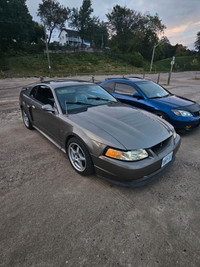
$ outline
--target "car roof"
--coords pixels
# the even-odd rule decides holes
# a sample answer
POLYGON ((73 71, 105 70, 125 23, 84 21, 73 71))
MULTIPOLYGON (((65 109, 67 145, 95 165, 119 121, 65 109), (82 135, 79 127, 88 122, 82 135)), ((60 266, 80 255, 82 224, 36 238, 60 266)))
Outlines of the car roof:
POLYGON ((121 78, 117 77, 119 78, 107 78, 106 81, 124 81, 139 82, 149 82, 149 81, 139 77, 125 77, 121 78))
POLYGON ((78 85, 90 85, 94 83, 84 81, 82 80, 65 79, 58 79, 56 80, 43 81, 40 83, 37 84, 40 85, 45 85, 49 86, 53 89, 61 87, 64 87, 78 85))

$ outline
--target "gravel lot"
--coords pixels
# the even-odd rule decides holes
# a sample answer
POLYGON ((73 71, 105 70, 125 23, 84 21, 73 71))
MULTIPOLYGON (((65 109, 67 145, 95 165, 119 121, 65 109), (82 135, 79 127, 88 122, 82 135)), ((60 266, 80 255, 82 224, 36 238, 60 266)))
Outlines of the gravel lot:
MULTIPOLYGON (((35 266, 39 267, 48 266, 125 266, 129 267, 152 266, 200 266, 200 189, 200 127, 187 134, 182 135, 182 143, 173 166, 162 178, 147 186, 137 189, 128 189, 111 185, 95 176, 87 178, 79 176, 72 168, 67 159, 67 156, 36 131, 29 131, 23 125, 18 103, 18 96, 22 85, 29 84, 39 80, 36 78, 0 80, 0 203, 0 266, 35 266)), ((190 72, 172 74, 171 86, 166 86, 171 92, 195 100, 200 103, 200 80, 195 79, 195 73, 190 72)), ((166 84, 167 74, 161 74, 161 84, 166 84)), ((156 74, 148 77, 157 80, 156 74)), ((92 77, 80 77, 89 81, 92 77)), ((103 80, 103 76, 94 78, 98 80, 103 80)))

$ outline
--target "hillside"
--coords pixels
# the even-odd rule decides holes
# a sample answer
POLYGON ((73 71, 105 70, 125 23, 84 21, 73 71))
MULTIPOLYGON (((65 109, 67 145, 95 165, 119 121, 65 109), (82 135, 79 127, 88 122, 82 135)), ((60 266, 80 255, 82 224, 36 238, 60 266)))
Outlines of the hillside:
MULTIPOLYGON (((144 69, 135 67, 129 63, 127 56, 123 56, 119 57, 115 55, 107 53, 73 53, 69 54, 50 54, 52 76, 63 77, 79 75, 87 75, 122 74, 137 74, 146 72, 147 74, 149 71, 150 63, 146 61, 144 63, 144 69)), ((9 56, 0 59, 0 78, 13 77, 30 77, 49 76, 48 64, 46 55, 42 53, 43 54, 32 54, 9 56)), ((200 71, 200 57, 190 56, 182 56, 180 57, 176 57, 175 63, 173 68, 173 72, 188 71, 200 71)), ((170 63, 172 58, 162 60, 158 61, 153 64, 152 72, 169 72, 170 68, 170 63)))
MULTIPOLYGON (((135 67, 124 60, 114 57, 112 55, 104 53, 73 53, 71 54, 50 54, 51 65, 52 69, 52 76, 56 76, 61 77, 61 76, 80 75, 87 75, 110 74, 116 74, 139 73, 144 70, 135 67)), ((45 54, 34 54, 28 55, 22 55, 3 58, 5 59, 0 60, 0 78, 9 77, 25 77, 36 76, 36 77, 49 75, 47 58, 45 54)))
MULTIPOLYGON (((200 69, 200 57, 190 56, 183 56, 179 57, 176 57, 174 66, 173 67, 173 71, 179 71, 177 72, 184 71, 199 71, 200 69)), ((155 62, 153 66, 153 71, 158 72, 169 72, 171 66, 170 63, 172 59, 170 58, 166 59, 165 59, 155 62)))

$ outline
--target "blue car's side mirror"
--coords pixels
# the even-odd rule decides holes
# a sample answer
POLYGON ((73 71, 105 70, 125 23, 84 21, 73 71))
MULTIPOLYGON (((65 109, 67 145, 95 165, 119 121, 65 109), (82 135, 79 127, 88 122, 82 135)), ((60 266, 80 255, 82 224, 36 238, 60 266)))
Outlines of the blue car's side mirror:
POLYGON ((132 96, 135 98, 139 99, 143 99, 143 96, 138 93, 136 93, 132 96))

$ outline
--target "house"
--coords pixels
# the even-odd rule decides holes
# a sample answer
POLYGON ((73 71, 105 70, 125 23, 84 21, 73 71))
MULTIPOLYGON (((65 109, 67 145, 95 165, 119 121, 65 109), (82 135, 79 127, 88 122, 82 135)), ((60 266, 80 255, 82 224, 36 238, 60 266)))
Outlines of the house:
MULTIPOLYGON (((58 37, 59 37, 59 44, 63 46, 78 47, 80 47, 82 42, 82 41, 79 35, 78 31, 67 29, 62 29, 58 37)), ((85 46, 90 47, 90 43, 83 41, 85 42, 83 42, 85 46)))

